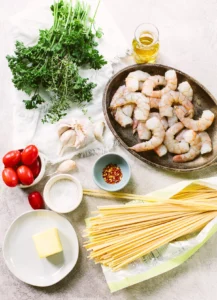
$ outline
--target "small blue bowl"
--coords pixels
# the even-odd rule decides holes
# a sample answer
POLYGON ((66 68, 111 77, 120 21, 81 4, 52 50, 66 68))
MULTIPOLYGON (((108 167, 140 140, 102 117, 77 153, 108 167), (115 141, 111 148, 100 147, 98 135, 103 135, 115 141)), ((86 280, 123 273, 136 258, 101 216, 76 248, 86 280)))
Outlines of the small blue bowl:
POLYGON ((95 163, 93 170, 93 177, 94 181, 101 189, 112 192, 120 190, 125 187, 128 183, 130 179, 131 175, 131 170, 129 165, 127 161, 121 156, 117 154, 113 153, 109 153, 100 157, 95 163), (103 170, 107 165, 112 163, 120 167, 123 176, 120 182, 115 184, 110 184, 106 183, 102 176, 103 170))

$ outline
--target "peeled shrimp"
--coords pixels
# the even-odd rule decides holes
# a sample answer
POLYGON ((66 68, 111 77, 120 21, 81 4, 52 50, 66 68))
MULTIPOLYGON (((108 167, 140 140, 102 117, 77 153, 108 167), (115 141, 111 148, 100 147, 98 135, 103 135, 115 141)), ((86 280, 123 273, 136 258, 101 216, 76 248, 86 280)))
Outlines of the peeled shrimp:
MULTIPOLYGON (((146 123, 147 122, 143 122, 139 121, 137 129, 138 135, 140 139, 149 140, 151 137, 151 131, 147 128, 146 123)), ((155 112, 151 112, 153 113, 150 113, 148 119, 149 119, 153 117, 157 117, 161 122, 165 130, 168 128, 168 124, 166 119, 165 117, 161 118, 159 113, 155 112)))
POLYGON ((200 136, 202 144, 201 150, 201 154, 205 154, 211 152, 212 150, 212 144, 211 139, 208 133, 206 132, 201 132, 197 134, 200 136))
POLYGON ((186 81, 181 83, 180 83, 178 87, 178 91, 182 93, 185 96, 189 98, 189 100, 191 100, 192 102, 193 96, 193 90, 189 83, 186 81))
POLYGON ((146 123, 147 122, 143 122, 139 121, 137 128, 137 132, 139 137, 139 139, 144 140, 149 140, 151 137, 151 131, 147 128, 146 123))
POLYGON ((159 91, 154 91, 154 88, 160 85, 166 86, 166 80, 164 76, 156 75, 155 76, 151 76, 144 82, 142 90, 142 93, 148 96, 155 98, 160 98, 161 96, 161 90, 159 91))
POLYGON ((142 94, 138 92, 133 92, 135 93, 130 93, 125 96, 125 98, 120 98, 114 103, 116 104, 110 105, 111 109, 115 109, 120 106, 123 106, 127 104, 136 104, 136 107, 134 111, 134 115, 137 120, 146 121, 148 117, 150 109, 149 100, 150 99, 146 97, 142 94))
POLYGON ((154 151, 159 157, 161 157, 167 154, 167 149, 165 145, 163 144, 161 144, 161 145, 155 148, 154 151))
POLYGON ((146 125, 149 130, 152 131, 152 136, 150 140, 142 143, 137 144, 129 148, 137 152, 141 152, 145 151, 152 150, 161 145, 164 139, 165 133, 165 131, 161 122, 157 117, 153 117, 148 120, 147 119, 146 125))
POLYGON ((141 109, 142 108, 136 107, 134 110, 134 115, 135 119, 137 119, 139 121, 143 121, 147 120, 148 112, 141 109))
POLYGON ((180 162, 178 163, 191 161, 199 155, 201 150, 201 139, 199 135, 194 131, 193 130, 189 130, 184 133, 184 140, 188 143, 190 144, 190 149, 187 153, 179 155, 174 156, 173 159, 174 162, 180 162))
POLYGON ((176 90, 178 81, 177 78, 176 72, 173 70, 168 70, 165 74, 165 78, 167 83, 165 88, 161 90, 161 95, 162 95, 170 91, 171 90, 176 90))
POLYGON ((169 128, 170 127, 176 123, 179 122, 179 121, 175 113, 174 107, 173 109, 173 115, 172 116, 167 118, 168 124, 169 128))
POLYGON ((112 100, 110 104, 110 106, 114 106, 116 102, 118 99, 123 97, 126 87, 127 86, 123 85, 119 87, 113 96, 112 100))
MULTIPOLYGON (((201 150, 201 154, 205 154, 211 152, 212 150, 212 144, 211 139, 207 132, 199 132, 198 135, 200 136, 202 144, 201 150)), ((180 141, 184 140, 184 136, 185 134, 188 130, 189 129, 184 129, 176 136, 176 140, 179 141, 180 141)))
POLYGON ((172 105, 175 104, 179 104, 183 106, 187 111, 188 115, 192 115, 193 113, 193 105, 190 100, 181 93, 179 92, 173 91, 171 91, 163 95, 159 104, 159 110, 162 117, 164 116, 171 117, 173 116, 173 110, 172 105))
POLYGON ((147 73, 140 70, 136 70, 138 71, 130 72, 126 79, 126 81, 125 79, 127 89, 131 92, 134 92, 140 89, 138 88, 141 87, 141 86, 139 82, 141 81, 144 82, 150 75, 147 73))
POLYGON ((133 121, 131 117, 133 113, 134 105, 129 104, 122 107, 118 107, 118 108, 113 110, 112 113, 115 119, 122 127, 126 127, 128 125, 132 125, 133 121))
POLYGON ((135 106, 132 104, 128 104, 126 105, 121 108, 123 113, 127 116, 130 117, 132 117, 133 111, 135 106))
POLYGON ((132 125, 133 121, 132 118, 131 118, 123 113, 122 109, 120 108, 122 107, 118 107, 114 113, 114 117, 115 119, 122 127, 126 127, 128 125, 132 125))
POLYGON ((166 93, 177 88, 177 78, 176 73, 174 70, 170 70, 165 73, 165 78, 162 76, 157 75, 155 76, 150 76, 146 81, 143 86, 142 93, 143 93, 148 96, 153 97, 160 98, 166 93), (161 85, 166 86, 162 89, 157 91, 154 91, 154 88, 159 85, 161 85))
POLYGON ((143 81, 139 81, 139 84, 138 91, 142 91, 142 89, 144 82, 143 81))
POLYGON ((149 98, 150 106, 151 110, 153 108, 159 109, 159 106, 160 98, 156 98, 151 97, 149 98))
POLYGON ((180 142, 181 141, 185 140, 184 139, 184 136, 185 132, 189 129, 184 128, 186 129, 184 129, 180 132, 178 134, 175 139, 180 142))
POLYGON ((169 152, 177 154, 181 154, 189 151, 189 146, 187 142, 186 141, 182 141, 180 142, 176 140, 175 139, 175 135, 179 132, 184 128, 184 125, 180 122, 179 122, 170 127, 166 132, 164 143, 167 148, 169 152))
POLYGON ((209 127, 210 127, 214 119, 214 114, 209 110, 204 110, 200 119, 198 120, 194 120, 188 117, 185 117, 185 112, 180 107, 176 107, 175 110, 176 114, 179 119, 184 125, 186 128, 191 129, 195 131, 204 131, 209 127))
POLYGON ((149 118, 153 117, 157 117, 161 122, 165 130, 168 128, 168 123, 166 118, 165 117, 161 117, 159 113, 157 112, 153 112, 149 113, 149 118))

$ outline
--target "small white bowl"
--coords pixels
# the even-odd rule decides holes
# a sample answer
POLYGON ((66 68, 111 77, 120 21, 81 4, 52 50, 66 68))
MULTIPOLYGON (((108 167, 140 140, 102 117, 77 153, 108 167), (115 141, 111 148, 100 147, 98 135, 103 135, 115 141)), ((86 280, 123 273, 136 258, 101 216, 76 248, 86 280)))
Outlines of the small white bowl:
MULTIPOLYGON (((46 204, 50 209, 58 213, 68 213, 74 211, 80 204, 82 200, 83 196, 83 190, 81 184, 76 178, 71 175, 67 174, 58 174, 49 179, 49 180, 46 184, 43 193, 43 197, 46 204), (65 205, 67 207, 64 207, 64 203, 63 204, 61 208, 61 204, 57 207, 52 200, 52 196, 50 194, 51 189, 54 184, 61 180, 68 180, 72 181, 72 183, 76 185, 77 189, 77 195, 76 200, 75 198, 73 202, 73 196, 72 194, 71 200, 72 200, 69 205, 65 205)), ((60 203, 61 203, 62 199, 59 199, 60 203)), ((62 190, 64 191, 64 184, 62 190)))
POLYGON ((22 188, 28 188, 33 186, 37 184, 43 177, 44 176, 47 162, 47 160, 44 154, 43 154, 39 152, 39 155, 38 155, 40 159, 41 163, 41 167, 40 172, 36 178, 34 179, 33 183, 29 185, 25 185, 19 184, 19 187, 22 188))

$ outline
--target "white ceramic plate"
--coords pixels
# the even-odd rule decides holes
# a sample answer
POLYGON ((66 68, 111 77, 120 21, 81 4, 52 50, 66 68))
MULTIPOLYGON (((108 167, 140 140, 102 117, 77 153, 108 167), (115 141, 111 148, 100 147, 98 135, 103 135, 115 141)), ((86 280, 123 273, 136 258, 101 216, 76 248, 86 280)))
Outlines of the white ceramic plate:
POLYGON ((43 287, 52 285, 58 282, 62 279, 72 270, 76 263, 78 256, 79 249, 78 240, 75 231, 69 221, 62 216, 54 212, 46 210, 39 210, 35 211, 31 211, 23 214, 14 221, 8 230, 5 237, 3 248, 3 253, 5 261, 10 271, 19 279, 31 285, 43 287), (32 235, 53 227, 58 229, 60 238, 63 248, 63 252, 54 255, 47 258, 39 258, 34 244, 32 239, 32 235))

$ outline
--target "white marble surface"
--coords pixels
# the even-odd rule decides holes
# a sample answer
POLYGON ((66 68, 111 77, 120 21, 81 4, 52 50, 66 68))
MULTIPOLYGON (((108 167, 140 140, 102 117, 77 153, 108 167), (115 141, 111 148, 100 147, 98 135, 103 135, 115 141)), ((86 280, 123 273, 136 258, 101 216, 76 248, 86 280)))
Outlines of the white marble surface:
MULTIPOLYGON (((103 274, 99 265, 95 265, 86 259, 86 252, 81 248, 82 242, 81 234, 84 227, 84 218, 88 216, 91 210, 95 209, 97 204, 106 204, 115 202, 85 197, 81 206, 73 213, 67 215, 78 234, 80 246, 80 253, 78 262, 74 270, 61 282, 49 288, 36 288, 22 283, 9 272, 3 260, 1 248, 5 232, 12 221, 21 213, 28 210, 27 192, 17 188, 13 189, 2 187, 0 198, 0 300, 26 300, 39 299, 44 300, 51 299, 55 300, 98 299, 123 299, 130 300, 134 299, 191 300, 216 300, 217 250, 217 236, 212 237, 210 241, 190 259, 178 268, 152 279, 133 286, 111 295, 105 281, 103 274)), ((156 24, 160 32, 161 45, 159 62, 175 67, 193 76, 208 88, 213 95, 217 97, 216 71, 217 63, 216 55, 217 51, 217 0, 206 1, 200 0, 169 0, 165 1, 159 0, 103 0, 130 44, 135 28, 139 23, 148 22, 156 24)), ((203 171, 186 175, 176 175, 172 173, 162 171, 141 163, 128 154, 125 150, 117 149, 130 160, 132 168, 132 179, 129 185, 124 190, 128 192, 146 193, 186 178, 208 177, 216 174, 216 167, 212 167, 203 171)), ((7 90, 4 90, 4 81, 7 77, 2 71, 2 66, 6 64, 4 57, 0 57, 0 118, 1 122, 0 133, 1 144, 0 151, 0 158, 11 147, 11 124, 12 112, 10 103, 11 99, 7 99, 7 90)), ((27 4, 34 0, 0 0, 0 17, 4 19, 24 9, 27 4)), ((79 159, 79 172, 75 174, 82 182, 85 187, 95 188, 91 175, 91 169, 96 157, 79 159)), ((2 53, 6 54, 7 50, 3 38, 1 41, 2 53)), ((0 22, 0 33, 2 38, 5 29, 0 22)), ((42 190, 45 180, 40 185, 38 190, 42 190)))

